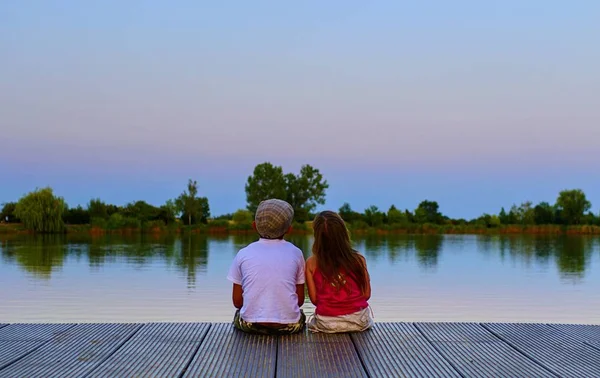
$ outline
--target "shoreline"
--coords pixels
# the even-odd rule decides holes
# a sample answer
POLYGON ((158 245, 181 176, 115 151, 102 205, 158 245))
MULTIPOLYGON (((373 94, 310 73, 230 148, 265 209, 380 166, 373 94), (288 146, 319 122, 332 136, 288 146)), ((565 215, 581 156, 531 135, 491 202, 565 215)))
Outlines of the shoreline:
MULTIPOLYGON (((349 229, 352 234, 363 236, 376 235, 380 236, 393 235, 543 235, 547 236, 556 235, 593 235, 600 236, 600 226, 589 225, 573 226, 546 225, 534 226, 509 225, 498 227, 490 227, 439 225, 432 225, 428 224, 420 225, 415 224, 406 226, 394 225, 390 227, 380 227, 353 229, 349 229)), ((141 234, 164 235, 196 234, 213 235, 251 235, 256 233, 250 225, 214 226, 209 225, 190 226, 180 226, 182 225, 145 228, 131 228, 105 229, 88 225, 66 225, 64 232, 55 234, 100 236, 107 235, 137 235, 141 234)), ((0 235, 36 235, 34 231, 26 230, 21 224, 0 224, 0 235)), ((292 229, 291 235, 308 235, 312 234, 311 226, 304 224, 292 229)))

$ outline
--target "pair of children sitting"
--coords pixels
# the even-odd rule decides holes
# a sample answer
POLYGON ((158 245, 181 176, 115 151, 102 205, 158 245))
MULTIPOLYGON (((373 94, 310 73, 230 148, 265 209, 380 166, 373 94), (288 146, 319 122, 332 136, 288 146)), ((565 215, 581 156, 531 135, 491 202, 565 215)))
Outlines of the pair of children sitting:
POLYGON ((246 332, 268 334, 290 334, 302 331, 306 322, 310 331, 331 333, 363 331, 371 327, 373 322, 368 303, 371 294, 370 281, 365 258, 352 248, 348 231, 340 216, 330 211, 321 212, 313 221, 314 241, 311 257, 305 261, 301 250, 282 238, 290 231, 294 213, 293 208, 286 202, 275 198, 261 202, 256 212, 253 226, 260 236, 259 240, 240 250, 233 261, 227 278, 233 282, 232 302, 237 309, 234 319, 234 327, 246 332), (315 308, 315 314, 308 322, 300 307, 304 304, 305 283, 308 287, 308 295, 315 308))

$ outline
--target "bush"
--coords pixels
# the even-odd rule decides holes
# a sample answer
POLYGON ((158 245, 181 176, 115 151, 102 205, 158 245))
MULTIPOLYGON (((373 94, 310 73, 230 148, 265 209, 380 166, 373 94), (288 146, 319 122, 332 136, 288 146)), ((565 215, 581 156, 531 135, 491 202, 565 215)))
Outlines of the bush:
POLYGON ((141 223, 138 219, 126 217, 119 213, 115 213, 110 216, 106 226, 108 230, 129 229, 137 229, 141 228, 141 223))
POLYGON ((239 223, 252 223, 253 219, 253 215, 250 211, 242 209, 241 209, 239 210, 238 210, 233 214, 232 219, 236 224, 239 223))
POLYGON ((143 223, 143 228, 147 230, 151 230, 156 228, 160 229, 164 229, 166 225, 164 221, 162 220, 151 220, 153 221, 148 221, 143 223))
POLYGON ((369 226, 366 222, 361 220, 358 220, 351 223, 350 228, 354 230, 366 230, 370 227, 369 226))
POLYGON ((302 222, 303 223, 297 222, 293 222, 292 225, 292 230, 301 231, 308 231, 309 229, 306 223, 302 222))
POLYGON ((208 227, 211 228, 229 228, 230 224, 228 220, 213 220, 208 223, 208 227))

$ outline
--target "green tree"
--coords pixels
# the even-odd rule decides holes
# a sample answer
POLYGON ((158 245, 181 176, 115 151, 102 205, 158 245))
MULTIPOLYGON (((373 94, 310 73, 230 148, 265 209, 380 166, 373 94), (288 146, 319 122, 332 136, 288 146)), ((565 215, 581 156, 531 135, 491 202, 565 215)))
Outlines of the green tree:
POLYGON ((303 165, 298 176, 289 173, 284 176, 285 181, 286 199, 294 209, 297 221, 304 221, 308 219, 309 213, 315 209, 318 204, 325 204, 325 191, 329 186, 327 182, 323 177, 319 170, 309 165, 303 165))
POLYGON ((177 213, 178 213, 177 207, 174 200, 167 200, 166 203, 159 208, 158 216, 157 218, 162 221, 166 224, 170 224, 175 222, 177 213))
POLYGON ((122 214, 126 217, 133 218, 137 219, 143 223, 148 221, 157 220, 159 216, 160 209, 143 201, 138 201, 131 203, 127 204, 123 210, 122 209, 122 214))
POLYGON ((535 216, 534 209, 530 201, 526 201, 520 205, 517 209, 517 218, 519 223, 523 225, 530 225, 535 223, 535 216))
POLYGON ((401 224, 406 222, 407 221, 405 213, 399 210, 393 205, 392 204, 387 213, 387 216, 388 224, 401 224))
POLYGON ((425 223, 439 223, 442 221, 443 217, 439 211, 439 206, 437 202, 425 200, 421 202, 415 211, 415 217, 417 222, 422 224, 425 223))
POLYGON ((504 225, 509 224, 510 224, 508 215, 505 210, 503 206, 498 216, 500 223, 504 225))
POLYGON ((384 214, 380 211, 379 210, 377 206, 373 205, 366 209, 365 210, 364 214, 365 220, 369 226, 374 227, 380 226, 383 222, 384 214))
POLYGON ((312 211, 316 208, 317 204, 325 204, 325 191, 329 186, 327 182, 323 177, 319 170, 309 165, 303 165, 298 176, 290 173, 284 175, 282 168, 266 162, 256 166, 252 174, 248 179, 245 188, 247 200, 247 206, 248 210, 254 213, 261 201, 272 198, 274 198, 286 200, 294 209, 296 221, 304 221, 308 219, 312 211))
POLYGON ((95 218, 104 219, 108 219, 112 215, 119 212, 120 208, 115 205, 107 204, 98 198, 90 200, 88 204, 87 209, 89 213, 91 219, 95 218))
POLYGON ((513 204, 508 214, 507 219, 508 224, 512 225, 519 224, 520 222, 519 211, 517 206, 513 204))
POLYGON ((338 211, 338 213, 343 220, 348 223, 350 223, 356 220, 356 212, 352 210, 350 204, 346 202, 342 205, 338 211))
POLYGON ((8 223, 16 223, 20 220, 16 217, 15 213, 16 205, 18 205, 14 202, 10 202, 2 204, 2 209, 0 213, 0 222, 5 221, 8 223))
POLYGON ((267 162, 255 166, 252 176, 249 175, 245 188, 247 199, 247 206, 248 210, 254 213, 261 202, 267 199, 275 198, 285 200, 286 198, 286 180, 281 167, 277 167, 267 162))
POLYGON ((63 221, 67 224, 77 225, 86 224, 90 224, 90 219, 89 210, 82 208, 80 205, 74 208, 68 208, 63 215, 63 221))
POLYGON ((534 211, 534 220, 535 224, 540 225, 544 225, 553 224, 555 220, 553 207, 547 202, 541 202, 535 206, 534 211))
POLYGON ((178 212, 182 214, 182 218, 187 219, 189 225, 191 225, 193 220, 197 221, 209 215, 203 213, 208 207, 208 200, 205 198, 197 198, 198 193, 197 182, 189 179, 187 189, 175 201, 178 212))
POLYGON ((20 219, 26 228, 35 232, 46 233, 56 233, 64 231, 64 227, 63 214, 65 210, 65 203, 62 197, 55 196, 52 189, 48 188, 38 189, 22 197, 17 204, 15 210, 15 215, 20 219))
POLYGON ((107 219, 109 215, 108 212, 107 205, 102 201, 98 198, 97 199, 93 199, 89 201, 88 207, 88 211, 90 215, 91 218, 98 218, 107 219))
POLYGON ((560 210, 562 219, 566 224, 573 225, 580 224, 584 215, 591 207, 591 203, 587 199, 585 193, 579 189, 573 190, 564 190, 560 192, 556 202, 557 209, 560 210))

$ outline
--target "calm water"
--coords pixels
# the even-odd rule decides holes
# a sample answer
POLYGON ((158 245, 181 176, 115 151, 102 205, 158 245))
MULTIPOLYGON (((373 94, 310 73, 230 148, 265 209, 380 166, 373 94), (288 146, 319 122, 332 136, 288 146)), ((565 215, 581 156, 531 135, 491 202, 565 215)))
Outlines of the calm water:
MULTIPOLYGON (((18 237, 0 235, 0 322, 51 322, 66 321, 89 322, 130 321, 228 321, 232 318, 231 285, 225 278, 230 263, 238 250, 254 238, 247 236, 209 237, 160 237, 144 236, 126 238, 18 237)), ((367 258, 372 279, 373 295, 371 302, 377 321, 422 320, 435 321, 530 321, 600 323, 600 239, 581 237, 400 236, 357 239, 355 245, 367 258)), ((308 236, 290 239, 308 255, 313 241, 308 236)), ((305 310, 309 314, 313 309, 306 303, 305 310)))

